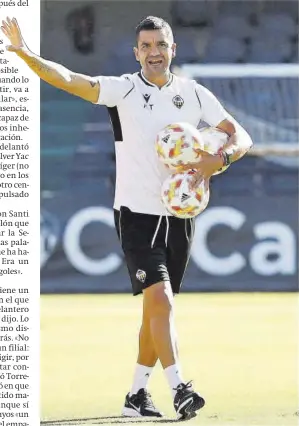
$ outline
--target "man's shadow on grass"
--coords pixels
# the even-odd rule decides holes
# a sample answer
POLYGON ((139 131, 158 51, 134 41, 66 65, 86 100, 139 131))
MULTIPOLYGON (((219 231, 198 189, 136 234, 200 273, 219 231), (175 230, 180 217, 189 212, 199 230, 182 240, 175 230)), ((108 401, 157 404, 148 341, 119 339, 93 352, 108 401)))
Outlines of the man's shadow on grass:
POLYGON ((42 426, 76 426, 74 425, 83 426, 103 424, 109 425, 118 424, 122 424, 145 423, 175 423, 179 421, 175 419, 167 419, 163 418, 159 419, 143 418, 137 418, 132 417, 132 418, 120 416, 102 416, 98 417, 92 418, 68 419, 57 420, 41 421, 40 424, 42 426))

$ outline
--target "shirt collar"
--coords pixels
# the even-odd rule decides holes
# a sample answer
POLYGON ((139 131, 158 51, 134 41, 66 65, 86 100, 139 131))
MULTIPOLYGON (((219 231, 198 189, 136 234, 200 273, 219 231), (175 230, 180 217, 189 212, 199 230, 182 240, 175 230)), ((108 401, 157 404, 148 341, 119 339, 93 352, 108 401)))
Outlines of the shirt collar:
MULTIPOLYGON (((144 83, 145 84, 152 87, 158 87, 158 86, 152 83, 149 80, 148 81, 144 75, 142 69, 138 74, 139 77, 144 83)), ((169 79, 165 85, 164 85, 160 88, 159 89, 170 86, 173 81, 173 75, 171 72, 170 75, 169 79)))

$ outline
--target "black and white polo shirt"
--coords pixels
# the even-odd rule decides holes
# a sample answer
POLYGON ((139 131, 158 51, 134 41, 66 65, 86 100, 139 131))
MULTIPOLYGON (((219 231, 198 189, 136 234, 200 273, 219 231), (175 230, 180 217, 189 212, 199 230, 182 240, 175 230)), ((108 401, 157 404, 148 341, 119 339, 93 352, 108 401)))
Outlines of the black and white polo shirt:
POLYGON ((172 75, 167 83, 161 88, 148 81, 141 72, 133 74, 127 74, 120 77, 97 77, 100 84, 100 95, 97 103, 108 107, 116 144, 116 188, 114 208, 118 209, 123 205, 135 212, 158 215, 168 215, 168 214, 160 199, 160 192, 163 181, 170 173, 158 159, 154 148, 156 137, 159 131, 167 125, 176 122, 187 122, 197 127, 201 119, 212 126, 216 126, 229 116, 215 96, 208 90, 195 81, 172 75))

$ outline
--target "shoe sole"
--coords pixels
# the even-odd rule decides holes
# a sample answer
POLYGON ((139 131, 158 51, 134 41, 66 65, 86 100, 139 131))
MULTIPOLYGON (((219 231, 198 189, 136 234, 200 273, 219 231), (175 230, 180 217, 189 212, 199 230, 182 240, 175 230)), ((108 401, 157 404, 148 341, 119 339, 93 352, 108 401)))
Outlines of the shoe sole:
POLYGON ((140 413, 132 408, 124 407, 122 411, 122 416, 127 417, 143 417, 140 413))
POLYGON ((136 410, 132 408, 126 407, 124 407, 122 411, 122 416, 125 417, 130 417, 141 418, 139 417, 160 418, 164 416, 161 414, 161 412, 159 416, 144 416, 139 412, 136 410))
POLYGON ((197 415, 196 411, 197 411, 204 407, 205 403, 205 400, 201 397, 198 395, 194 395, 193 400, 189 405, 185 408, 184 413, 179 413, 177 417, 177 420, 189 420, 193 418, 197 415))

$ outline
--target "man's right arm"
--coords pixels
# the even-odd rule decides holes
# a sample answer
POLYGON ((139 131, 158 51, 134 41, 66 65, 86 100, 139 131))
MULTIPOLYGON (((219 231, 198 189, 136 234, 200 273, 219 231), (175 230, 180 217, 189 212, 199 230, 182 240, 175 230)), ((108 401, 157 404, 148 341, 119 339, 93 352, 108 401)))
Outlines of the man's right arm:
POLYGON ((71 71, 59 64, 46 60, 31 52, 27 46, 22 36, 17 20, 15 18, 11 19, 7 17, 6 21, 2 21, 1 29, 3 33, 9 40, 10 44, 7 48, 8 51, 13 52, 26 62, 29 67, 44 81, 58 88, 66 91, 81 98, 94 103, 98 102, 100 91, 100 85, 97 79, 80 74, 75 73, 71 71))
POLYGON ((97 79, 89 76, 72 72, 63 66, 54 62, 42 58, 26 49, 22 49, 15 53, 30 67, 30 69, 34 72, 44 81, 47 83, 90 102, 95 103, 98 101, 100 92, 100 85, 97 79))

